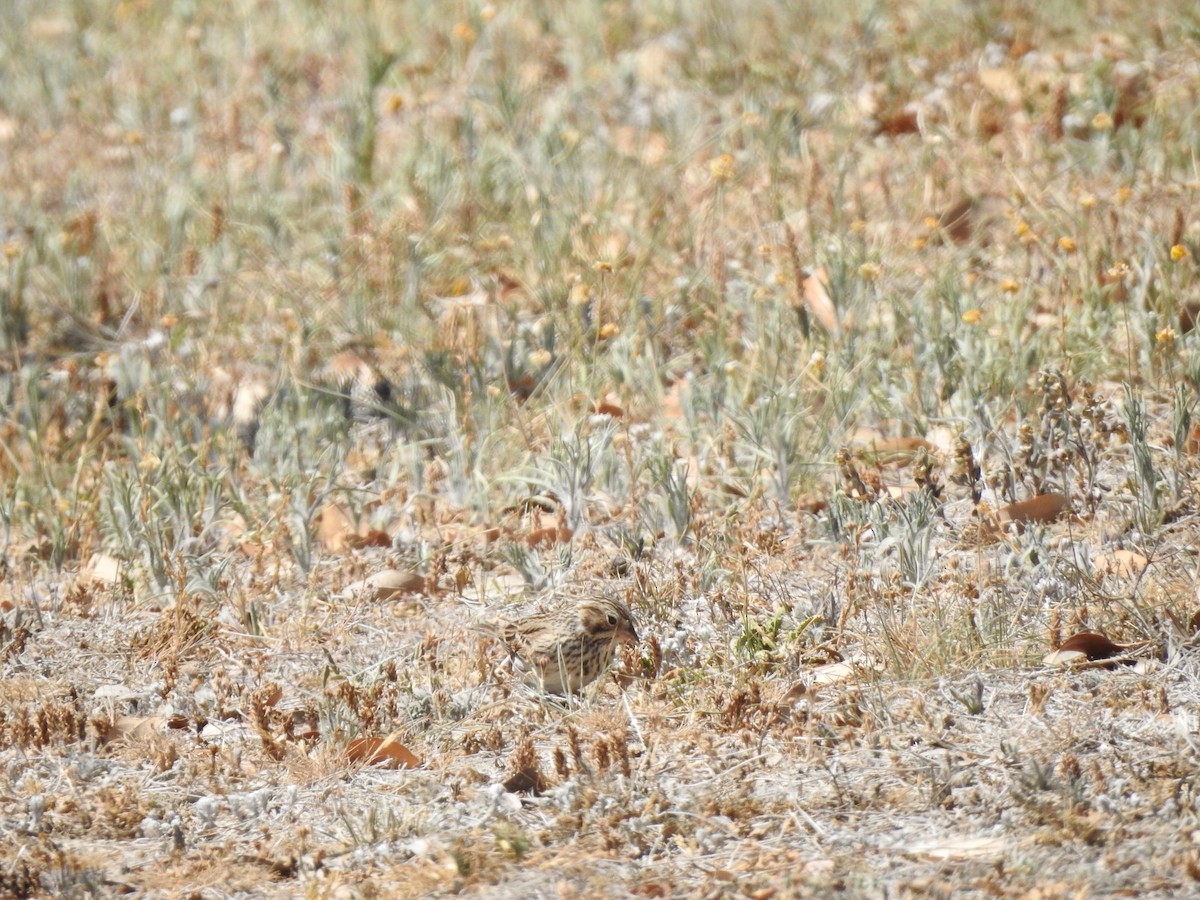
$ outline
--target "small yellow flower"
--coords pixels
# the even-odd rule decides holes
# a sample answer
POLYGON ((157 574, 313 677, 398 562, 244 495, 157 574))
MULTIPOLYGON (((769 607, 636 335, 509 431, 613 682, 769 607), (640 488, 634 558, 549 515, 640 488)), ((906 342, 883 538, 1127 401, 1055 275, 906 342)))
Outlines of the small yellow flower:
POLYGON ((850 223, 849 230, 855 234, 862 234, 866 232, 868 223, 864 220, 860 219, 856 219, 850 223))
POLYGON ((498 11, 494 5, 489 3, 481 8, 479 14, 480 18, 483 22, 487 23, 493 20, 497 14, 498 11))
POLYGON ((1128 187, 1121 187, 1116 193, 1116 202, 1120 204, 1126 203, 1133 195, 1132 189, 1128 187))
POLYGON ((593 269, 597 271, 607 273, 613 271, 614 267, 611 261, 601 259, 603 260, 598 260, 593 263, 593 269))
POLYGON ((1099 113, 1092 118, 1091 127, 1097 131, 1110 131, 1114 126, 1114 120, 1108 113, 1099 113))
POLYGON ((971 326, 978 324, 981 320, 983 316, 983 311, 977 308, 973 308, 965 311, 961 317, 964 324, 971 326))
POLYGON ((611 322, 607 322, 599 329, 599 338, 602 340, 608 340, 620 334, 621 328, 615 323, 611 322))
POLYGON ((177 316, 173 314, 165 314, 160 319, 159 326, 165 330, 169 330, 173 328, 178 324, 179 320, 177 316))
POLYGON ((1171 247, 1170 252, 1171 259, 1175 262, 1180 262, 1186 259, 1190 256, 1190 252, 1188 248, 1181 244, 1176 244, 1171 247))
POLYGON ((390 115, 396 115, 402 110, 405 104, 403 95, 399 93, 393 93, 388 96, 385 105, 386 112, 390 115))
POLYGON ((770 258, 773 253, 773 248, 768 244, 759 244, 756 250, 757 255, 763 258, 770 258))
POLYGON ((587 284, 580 282, 572 286, 569 293, 568 301, 571 306, 578 307, 586 306, 590 301, 590 288, 587 284))
POLYGON ((911 243, 912 250, 923 250, 929 244, 925 238, 916 238, 911 243))
POLYGON ((816 374, 821 374, 824 370, 826 366, 826 356, 824 352, 819 350, 812 353, 808 362, 808 367, 816 374))
POLYGON ((11 261, 20 255, 21 249, 19 244, 15 242, 7 242, 2 245, 2 251, 6 260, 11 261))
POLYGON ((466 44, 472 44, 477 40, 477 35, 473 27, 468 23, 464 21, 459 21, 453 28, 452 33, 454 38, 460 42, 466 44))
POLYGON ((733 178, 735 169, 735 161, 732 154, 725 153, 711 160, 709 166, 711 175, 717 182, 727 182, 733 178))
POLYGON ((1075 240, 1068 236, 1064 236, 1059 239, 1058 244, 1059 248, 1065 253, 1073 253, 1076 251, 1077 247, 1075 240))
POLYGON ((1094 195, 1088 194, 1084 194, 1079 199, 1079 205, 1085 209, 1094 208, 1097 204, 1097 199, 1094 195))
POLYGON ((875 263, 868 262, 861 265, 859 269, 859 273, 862 278, 868 281, 876 281, 880 276, 882 271, 880 266, 875 263))
POLYGON ((1015 293, 1020 290, 1020 286, 1018 282, 1012 279, 1004 279, 999 283, 1000 290, 1005 293, 1015 293))
POLYGON ((939 228, 940 223, 938 218, 931 216, 926 216, 923 220, 923 224, 927 229, 932 230, 939 228))
POLYGON ((493 384, 489 384, 486 389, 487 395, 492 398, 499 396, 502 392, 501 388, 497 385, 493 384))
POLYGON ((1173 344, 1177 337, 1177 333, 1173 327, 1168 326, 1159 330, 1155 335, 1156 341, 1160 344, 1165 346, 1173 344))
POLYGON ((544 348, 540 348, 529 353, 527 359, 528 363, 534 368, 543 368, 549 364, 553 358, 552 354, 544 348))
POLYGON ((142 145, 145 141, 145 136, 140 132, 136 130, 131 130, 125 134, 125 143, 130 146, 142 145))
POLYGON ((1117 281, 1122 280, 1129 275, 1130 269, 1126 263, 1122 262, 1118 262, 1109 267, 1106 271, 1106 278, 1110 281, 1117 281))

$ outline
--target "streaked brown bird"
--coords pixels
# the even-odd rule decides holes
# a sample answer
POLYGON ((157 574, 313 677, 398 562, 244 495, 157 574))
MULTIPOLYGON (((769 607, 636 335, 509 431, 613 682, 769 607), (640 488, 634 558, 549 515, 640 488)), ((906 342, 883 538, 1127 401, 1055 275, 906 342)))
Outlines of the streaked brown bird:
POLYGON ((557 611, 532 615, 508 624, 503 628, 502 637, 508 648, 515 670, 521 673, 527 683, 551 693, 563 694, 577 692, 600 676, 609 666, 618 644, 637 643, 639 639, 631 612, 623 603, 607 599, 589 599, 557 611))

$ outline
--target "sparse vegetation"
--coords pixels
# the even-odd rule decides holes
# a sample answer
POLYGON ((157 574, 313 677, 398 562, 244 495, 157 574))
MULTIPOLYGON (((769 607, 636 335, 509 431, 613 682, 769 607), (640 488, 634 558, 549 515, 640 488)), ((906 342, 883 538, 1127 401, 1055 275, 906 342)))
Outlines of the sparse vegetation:
POLYGON ((211 896, 833 896, 1186 896, 1197 881, 1197 496, 1200 281, 1200 14, 1193 2, 666 3, 152 2, 6 2, 0 12, 0 713, 0 894, 211 896), (581 695, 543 697, 507 672, 497 623, 591 594, 622 600, 643 638, 581 695), (1066 646, 1079 665, 1043 667, 1046 651, 1066 646))

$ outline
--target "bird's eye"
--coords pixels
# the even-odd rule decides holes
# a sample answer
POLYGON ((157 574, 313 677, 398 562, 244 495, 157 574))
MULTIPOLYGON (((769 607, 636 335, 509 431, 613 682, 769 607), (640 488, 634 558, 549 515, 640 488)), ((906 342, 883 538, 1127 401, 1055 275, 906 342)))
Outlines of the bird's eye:
POLYGON ((613 614, 610 613, 607 617, 607 619, 609 626, 617 626, 617 617, 613 614))

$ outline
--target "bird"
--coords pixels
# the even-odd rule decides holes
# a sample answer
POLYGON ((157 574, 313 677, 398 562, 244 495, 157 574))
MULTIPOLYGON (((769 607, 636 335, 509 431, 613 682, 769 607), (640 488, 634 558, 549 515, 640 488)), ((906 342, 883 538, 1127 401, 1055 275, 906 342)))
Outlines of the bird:
POLYGON ((528 684, 554 694, 576 693, 600 676, 610 664, 618 644, 636 644, 639 640, 632 614, 626 605, 618 601, 603 598, 584 600, 574 605, 553 611, 535 614, 506 624, 500 633, 516 669, 528 684))

